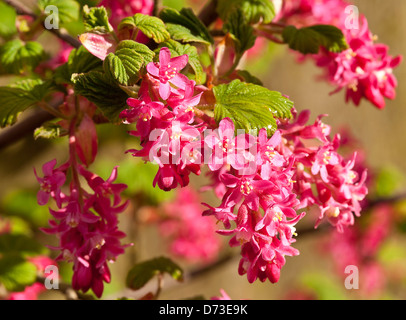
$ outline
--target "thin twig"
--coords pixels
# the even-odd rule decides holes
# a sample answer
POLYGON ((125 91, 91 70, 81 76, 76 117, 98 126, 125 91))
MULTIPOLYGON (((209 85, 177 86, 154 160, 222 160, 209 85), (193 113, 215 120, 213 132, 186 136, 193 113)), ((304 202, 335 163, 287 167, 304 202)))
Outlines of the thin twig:
POLYGON ((217 20, 218 16, 216 8, 217 8, 217 0, 211 0, 204 6, 198 15, 198 18, 207 26, 211 25, 211 24, 217 20))
POLYGON ((35 129, 39 127, 45 122, 54 119, 54 115, 51 114, 41 109, 37 111, 37 112, 11 127, 3 130, 0 136, 0 150, 18 141, 29 134, 31 134, 35 129))

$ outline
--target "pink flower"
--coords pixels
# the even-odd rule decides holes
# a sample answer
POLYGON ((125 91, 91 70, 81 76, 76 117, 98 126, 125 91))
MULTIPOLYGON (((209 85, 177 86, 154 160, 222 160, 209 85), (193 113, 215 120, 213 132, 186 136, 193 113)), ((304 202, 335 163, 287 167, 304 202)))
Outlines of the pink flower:
POLYGON ((54 169, 56 163, 56 159, 55 159, 48 162, 43 165, 42 169, 44 176, 43 178, 39 178, 36 171, 34 167, 34 172, 37 179, 40 184, 40 189, 37 194, 37 200, 39 205, 44 205, 48 203, 50 196, 54 197, 59 208, 61 206, 62 196, 61 188, 64 184, 66 179, 65 173, 59 169, 54 169))
POLYGON ((177 57, 171 58, 171 51, 165 47, 161 49, 159 55, 159 63, 150 62, 147 66, 148 73, 152 75, 159 83, 159 94, 163 100, 167 100, 171 93, 171 88, 170 83, 178 88, 185 90, 186 86, 189 81, 185 75, 178 73, 187 65, 188 59, 188 55, 182 55, 177 57))

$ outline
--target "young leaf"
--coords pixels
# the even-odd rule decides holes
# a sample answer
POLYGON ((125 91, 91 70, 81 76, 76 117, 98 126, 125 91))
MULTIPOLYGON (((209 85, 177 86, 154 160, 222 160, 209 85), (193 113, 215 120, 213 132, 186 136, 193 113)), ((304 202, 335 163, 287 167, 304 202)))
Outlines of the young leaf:
POLYGON ((41 80, 26 80, 8 87, 0 87, 0 127, 4 127, 15 123, 19 114, 31 106, 41 101, 53 90, 51 82, 44 82, 41 80))
POLYGON ((313 25, 315 26, 306 27, 298 29, 293 26, 288 26, 284 28, 282 35, 284 42, 288 44, 291 49, 298 51, 304 54, 315 54, 319 52, 320 47, 325 47, 328 51, 336 53, 341 52, 349 47, 341 30, 336 27, 329 25, 313 25))
POLYGON ((275 118, 290 118, 291 114, 290 110, 294 104, 288 99, 284 97, 278 92, 269 90, 263 87, 256 85, 242 82, 239 80, 234 80, 230 83, 220 85, 213 88, 213 92, 216 100, 214 112, 214 116, 217 123, 229 116, 233 121, 236 129, 243 129, 256 135, 261 128, 266 128, 271 136, 276 129, 276 123, 275 118))
POLYGON ((19 255, 9 254, 11 255, 5 255, 0 258, 0 282, 8 291, 13 292, 23 291, 25 287, 34 283, 36 279, 37 269, 35 265, 27 261, 19 255))
POLYGON ((76 74, 72 75, 72 81, 74 85, 75 93, 79 94, 85 97, 96 105, 104 115, 107 118, 112 122, 118 121, 119 114, 125 107, 128 96, 117 84, 110 80, 106 74, 98 71, 92 71, 85 74, 76 74))
POLYGON ((77 73, 86 73, 94 69, 96 69, 102 66, 102 61, 90 53, 85 47, 81 46, 81 47, 72 50, 70 54, 67 62, 56 69, 55 76, 55 83, 71 83, 72 74, 77 73))
POLYGON ((229 16, 224 26, 224 30, 230 33, 232 37, 235 42, 235 47, 237 54, 241 55, 247 50, 254 46, 256 38, 254 34, 254 29, 248 24, 246 19, 244 15, 241 10, 234 10, 229 16))
POLYGON ((165 25, 162 20, 156 17, 146 15, 138 13, 133 16, 125 18, 121 21, 118 27, 119 32, 124 29, 128 28, 132 29, 137 28, 148 37, 153 39, 156 43, 160 43, 169 39, 170 35, 166 29, 165 25))
POLYGON ((171 51, 171 56, 174 57, 186 54, 188 55, 188 62, 192 68, 195 73, 195 81, 199 84, 203 82, 204 76, 204 72, 199 57, 196 47, 192 46, 188 44, 182 44, 173 40, 169 40, 159 45, 159 48, 166 47, 171 51))
POLYGON ((156 275, 161 274, 167 273, 174 279, 178 281, 183 281, 183 271, 178 265, 168 258, 164 257, 159 257, 143 262, 137 264, 131 268, 127 275, 126 284, 130 289, 136 290, 140 289, 156 275))
POLYGON ((58 20, 58 22, 63 24, 78 20, 79 18, 79 13, 80 7, 79 3, 73 0, 38 0, 38 6, 41 12, 43 12, 47 6, 55 6, 58 10, 55 16, 58 20))
POLYGON ((155 54, 146 46, 131 40, 124 40, 118 45, 114 54, 110 53, 106 58, 103 65, 106 73, 111 79, 113 79, 119 83, 125 85, 132 85, 139 79, 139 72, 142 67, 145 66, 152 61, 155 54))
POLYGON ((185 42, 199 42, 207 44, 213 44, 214 41, 207 28, 196 16, 193 11, 189 8, 184 8, 179 11, 171 8, 166 8, 161 11, 160 16, 162 20, 166 23, 168 30, 171 35, 172 39, 185 42))
POLYGON ((216 9, 219 15, 225 22, 235 10, 241 10, 241 11, 249 24, 255 24, 261 22, 266 24, 271 22, 275 15, 275 11, 274 6, 272 1, 266 0, 219 0, 216 9))
POLYGON ((113 29, 109 22, 107 11, 104 7, 95 7, 89 8, 86 4, 83 8, 83 21, 86 32, 92 31, 91 32, 107 33, 113 31, 113 29))
POLYGON ((40 43, 32 41, 24 42, 18 39, 7 42, 0 48, 0 63, 6 72, 16 74, 20 74, 26 71, 30 71, 34 69, 41 61, 45 57, 45 53, 40 43))

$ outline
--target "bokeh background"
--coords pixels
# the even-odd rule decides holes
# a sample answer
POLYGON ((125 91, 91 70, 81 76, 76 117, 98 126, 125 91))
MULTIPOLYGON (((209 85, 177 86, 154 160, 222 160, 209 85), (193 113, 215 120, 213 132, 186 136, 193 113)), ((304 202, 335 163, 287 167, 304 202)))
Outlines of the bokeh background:
MULTIPOLYGON (((298 110, 311 109, 313 121, 318 114, 329 114, 325 122, 331 125, 334 133, 343 127, 347 127, 359 141, 365 151, 367 163, 376 171, 384 169, 391 173, 395 186, 395 193, 406 193, 406 187, 403 177, 406 173, 406 62, 402 63, 395 71, 399 84, 396 101, 388 101, 385 110, 379 110, 364 100, 359 107, 344 102, 344 92, 329 95, 334 88, 325 82, 317 79, 320 72, 310 60, 299 64, 295 56, 287 51, 285 47, 265 46, 266 56, 258 55, 246 60, 246 68, 263 81, 265 86, 288 95, 294 102, 298 110)), ((224 248, 217 267, 206 270, 204 264, 197 263, 191 264, 181 259, 176 260, 186 271, 185 281, 180 284, 166 277, 161 299, 182 299, 201 295, 207 298, 218 296, 222 288, 234 299, 285 299, 304 292, 318 299, 338 298, 347 299, 363 299, 356 290, 346 290, 341 277, 334 270, 330 255, 320 253, 320 247, 326 240, 324 231, 299 234, 295 247, 302 253, 298 257, 288 258, 278 284, 272 284, 268 282, 249 284, 244 276, 239 276, 237 272, 239 257, 238 248, 228 249, 227 239, 223 238, 224 248)), ((29 227, 20 221, 19 228, 28 228, 43 244, 55 241, 32 228, 46 224, 48 217, 46 209, 35 207, 36 181, 32 167, 40 168, 42 163, 57 157, 59 164, 67 158, 66 140, 53 141, 35 140, 29 135, 20 141, 0 151, 0 187, 1 211, 19 222, 18 217, 25 216, 33 221, 29 227)), ((103 298, 109 299, 124 296, 138 297, 149 291, 153 291, 156 285, 153 280, 140 292, 130 292, 123 287, 126 272, 133 262, 169 254, 156 226, 142 223, 142 210, 134 223, 134 213, 131 207, 121 218, 122 227, 129 235, 128 241, 135 241, 135 246, 127 250, 127 254, 119 258, 112 268, 113 282, 107 287, 103 298)), ((379 37, 378 41, 389 46, 391 55, 406 55, 406 0, 357 0, 353 2, 367 18, 371 30, 379 37)), ((100 151, 93 169, 101 175, 107 178, 109 170, 118 162, 132 178, 136 189, 153 181, 145 181, 149 175, 136 173, 145 170, 139 166, 132 170, 130 155, 123 152, 134 145, 134 141, 128 138, 124 129, 102 124, 98 129, 100 146, 100 151)), ((389 268, 394 265, 401 275, 396 285, 390 282, 385 290, 378 298, 406 299, 406 237, 401 233, 394 233, 381 254, 389 268)), ((58 292, 46 292, 42 297, 46 299, 63 299, 58 292)), ((163 3, 179 8, 183 5, 183 1, 171 0, 163 3)), ((193 179, 191 184, 197 188, 205 183, 204 179, 193 179)), ((62 268, 65 277, 69 279, 69 265, 62 268)), ((204 200, 213 199, 211 194, 201 194, 204 200)), ((169 201, 163 194, 158 202, 169 201)), ((10 79, 2 77, 0 83, 7 83, 10 79)), ((200 3, 188 3, 198 9, 200 3)))

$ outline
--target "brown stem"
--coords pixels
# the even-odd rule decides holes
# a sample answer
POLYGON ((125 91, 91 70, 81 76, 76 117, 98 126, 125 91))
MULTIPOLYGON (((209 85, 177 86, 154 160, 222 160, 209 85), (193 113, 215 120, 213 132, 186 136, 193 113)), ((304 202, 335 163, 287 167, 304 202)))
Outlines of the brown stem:
POLYGON ((218 0, 211 0, 211 1, 206 3, 206 4, 199 13, 198 18, 207 26, 211 25, 214 21, 215 22, 218 17, 217 10, 216 11, 217 5, 218 0))
POLYGON ((3 130, 0 136, 0 150, 10 145, 31 133, 37 128, 41 126, 44 122, 52 120, 55 116, 43 110, 38 110, 37 112, 13 126, 3 130))

